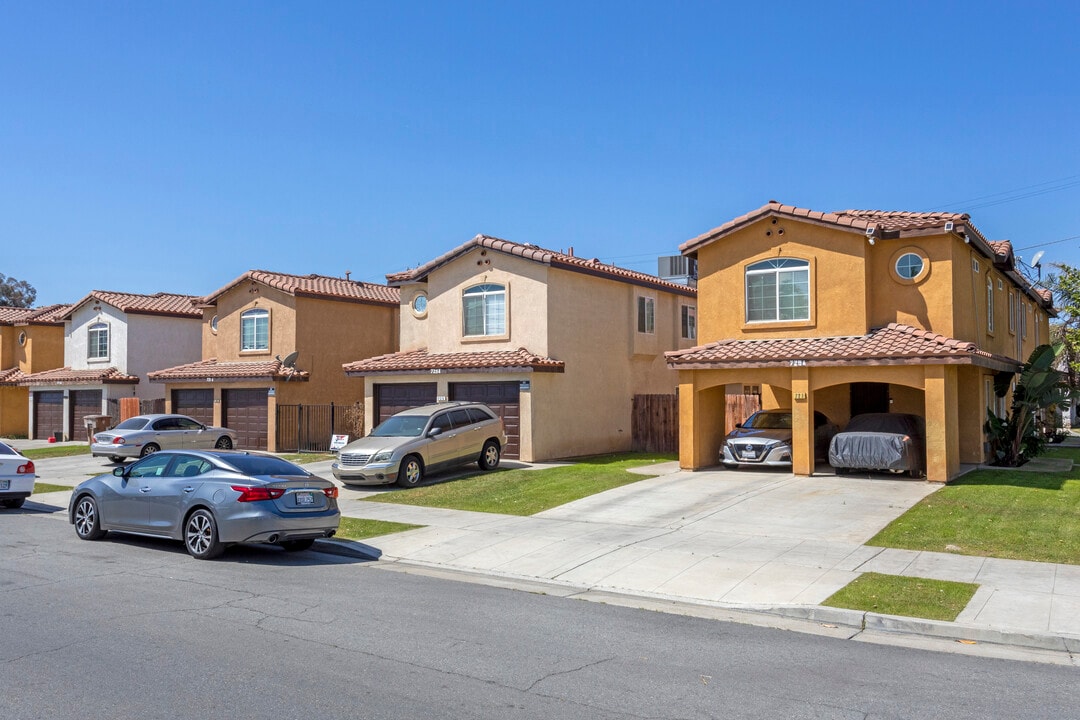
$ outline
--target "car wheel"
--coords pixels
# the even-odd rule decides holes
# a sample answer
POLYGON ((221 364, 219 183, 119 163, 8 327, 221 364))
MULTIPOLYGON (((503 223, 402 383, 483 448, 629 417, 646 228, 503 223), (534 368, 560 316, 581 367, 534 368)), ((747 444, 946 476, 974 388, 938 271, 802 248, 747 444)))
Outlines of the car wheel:
POLYGON ((501 453, 498 443, 492 440, 488 440, 484 445, 479 459, 478 464, 481 470, 488 471, 496 469, 500 461, 501 453))
POLYGON ((310 549, 314 543, 314 539, 310 538, 306 539, 302 539, 286 541, 279 544, 286 552, 296 552, 310 549))
POLYGON ((923 473, 917 468, 911 468, 908 472, 909 477, 914 478, 912 479, 917 479, 921 478, 923 473))
POLYGON ((140 457, 145 457, 156 452, 160 450, 159 446, 153 443, 147 443, 142 449, 140 453, 140 457))
POLYGON ((223 449, 227 450, 232 449, 233 445, 231 438, 227 436, 223 436, 218 439, 214 447, 218 449, 223 449))
POLYGON ((116 464, 123 462, 124 457, 118 456, 108 456, 108 460, 113 463, 116 464))
POLYGON ((85 495, 77 500, 74 516, 74 523, 77 536, 84 540, 97 540, 105 536, 107 531, 101 530, 97 503, 92 497, 85 495))
POLYGON ((16 499, 7 499, 2 501, 4 506, 9 509, 16 509, 20 508, 24 504, 25 498, 18 498, 16 499))
POLYGON ((850 469, 845 467, 835 467, 835 474, 839 476, 840 475, 846 475, 850 473, 850 469))
POLYGON ((397 484, 403 487, 413 487, 420 483, 423 479, 424 471, 421 461, 414 455, 408 455, 402 461, 398 475, 397 484))
POLYGON ((212 514, 204 509, 197 509, 190 515, 185 523, 184 538, 186 548, 190 555, 197 559, 211 559, 220 555, 223 551, 224 547, 218 538, 216 523, 212 514))
POLYGON ((738 469, 738 464, 727 463, 723 463, 723 466, 727 469, 731 470, 735 470, 738 469))

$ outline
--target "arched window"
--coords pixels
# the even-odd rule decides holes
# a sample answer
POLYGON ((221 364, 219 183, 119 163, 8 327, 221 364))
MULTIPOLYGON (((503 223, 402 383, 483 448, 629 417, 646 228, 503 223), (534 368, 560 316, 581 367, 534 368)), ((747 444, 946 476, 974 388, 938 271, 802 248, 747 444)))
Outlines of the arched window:
POLYGON ((810 320, 809 261, 789 258, 775 258, 749 265, 745 270, 746 293, 746 322, 790 321, 810 320))
POLYGON ((504 285, 492 284, 482 284, 466 289, 463 294, 463 324, 465 336, 497 336, 506 334, 506 291, 504 285))
POLYGON ((241 313, 241 351, 264 351, 269 350, 269 310, 256 308, 241 313))
POLYGON ((90 360, 105 360, 109 358, 109 328, 107 324, 98 322, 89 326, 88 331, 88 345, 87 358, 90 360))

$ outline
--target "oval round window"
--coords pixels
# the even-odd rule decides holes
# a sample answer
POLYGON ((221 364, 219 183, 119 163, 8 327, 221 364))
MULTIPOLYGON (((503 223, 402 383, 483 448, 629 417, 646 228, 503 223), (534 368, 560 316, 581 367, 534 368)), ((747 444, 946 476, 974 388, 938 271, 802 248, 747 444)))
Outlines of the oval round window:
POLYGON ((26 342, 26 333, 21 331, 18 337, 18 342, 20 346, 25 346, 26 342))
POLYGON ((419 294, 414 299, 412 303, 412 309, 415 314, 422 315, 426 313, 428 302, 427 296, 423 294, 419 294))
POLYGON ((218 329, 218 325, 219 319, 218 315, 214 315, 210 322, 210 328, 213 333, 217 333, 218 329))
POLYGON ((922 274, 924 267, 924 261, 922 257, 915 253, 904 253, 896 262, 895 270, 898 276, 907 280, 911 280, 922 274))

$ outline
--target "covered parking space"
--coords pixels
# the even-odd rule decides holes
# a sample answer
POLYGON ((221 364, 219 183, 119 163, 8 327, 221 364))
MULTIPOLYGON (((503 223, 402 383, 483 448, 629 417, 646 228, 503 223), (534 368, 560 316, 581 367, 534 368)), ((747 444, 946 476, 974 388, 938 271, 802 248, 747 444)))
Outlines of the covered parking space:
POLYGON ((793 427, 793 473, 806 477, 814 472, 813 414, 819 409, 841 425, 855 412, 907 412, 923 416, 926 424, 927 480, 945 483, 958 475, 961 463, 984 462, 985 450, 982 426, 993 400, 993 375, 1020 369, 1014 360, 980 351, 975 345, 900 324, 891 324, 862 336, 763 340, 729 340, 667 354, 669 367, 680 371, 679 397, 680 417, 680 466, 685 469, 699 469, 717 465, 722 440, 731 428, 726 427, 725 399, 730 387, 761 386, 763 408, 791 407, 793 427))

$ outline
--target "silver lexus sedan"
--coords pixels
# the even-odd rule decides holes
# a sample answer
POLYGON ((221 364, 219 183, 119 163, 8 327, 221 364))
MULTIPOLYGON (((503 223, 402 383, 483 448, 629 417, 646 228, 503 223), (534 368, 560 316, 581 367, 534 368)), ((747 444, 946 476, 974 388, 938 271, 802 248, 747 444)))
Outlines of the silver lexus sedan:
POLYGON ((82 482, 72 491, 68 517, 80 539, 96 541, 112 531, 182 540, 189 554, 200 560, 219 556, 228 545, 243 543, 277 544, 289 552, 309 549, 317 538, 330 537, 337 533, 340 518, 337 486, 291 463, 271 455, 239 451, 161 451, 136 462, 82 482))

